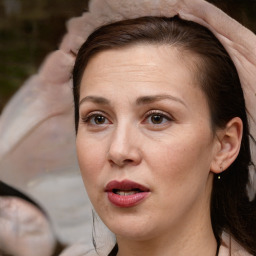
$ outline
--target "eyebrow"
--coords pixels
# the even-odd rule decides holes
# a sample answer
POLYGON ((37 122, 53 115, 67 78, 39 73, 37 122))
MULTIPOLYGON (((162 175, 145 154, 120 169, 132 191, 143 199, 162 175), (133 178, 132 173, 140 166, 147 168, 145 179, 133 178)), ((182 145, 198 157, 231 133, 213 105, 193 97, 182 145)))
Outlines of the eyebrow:
POLYGON ((97 104, 106 105, 110 104, 110 101, 107 99, 103 97, 95 96, 88 96, 84 97, 79 103, 79 107, 82 103, 87 102, 92 102, 97 104))
POLYGON ((149 104, 152 103, 163 100, 170 100, 175 101, 179 103, 180 103, 186 107, 188 106, 180 99, 176 97, 170 95, 162 94, 161 95, 145 96, 140 97, 136 100, 136 104, 139 105, 149 104))
MULTIPOLYGON (((160 95, 145 96, 139 97, 136 101, 136 105, 144 105, 153 103, 158 101, 165 100, 171 100, 180 103, 186 107, 188 106, 180 99, 170 95, 162 94, 160 95)), ((106 105, 110 105, 110 101, 107 99, 103 97, 95 96, 85 96, 79 103, 79 107, 82 103, 87 102, 92 102, 97 104, 106 105)))

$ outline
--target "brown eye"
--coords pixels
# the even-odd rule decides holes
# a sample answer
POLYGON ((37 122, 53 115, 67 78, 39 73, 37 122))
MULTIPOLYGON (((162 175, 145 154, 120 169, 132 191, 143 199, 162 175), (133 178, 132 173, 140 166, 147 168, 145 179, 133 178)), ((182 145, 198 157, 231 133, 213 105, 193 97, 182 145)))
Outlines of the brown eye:
POLYGON ((104 115, 95 113, 92 113, 87 116, 83 118, 82 116, 82 118, 83 122, 89 124, 87 125, 96 126, 106 125, 111 123, 104 115))
POLYGON ((155 128, 156 128, 173 121, 174 119, 168 113, 158 110, 150 110, 146 115, 146 116, 143 122, 144 123, 148 124, 155 128))
POLYGON ((105 123, 106 122, 106 118, 103 116, 97 115, 92 118, 92 123, 94 123, 98 125, 101 125, 105 123))
POLYGON ((150 117, 152 123, 155 124, 161 124, 163 121, 164 117, 160 115, 152 115, 151 118, 150 117))
POLYGON ((103 116, 95 116, 94 119, 95 124, 104 124, 106 120, 107 119, 103 116))

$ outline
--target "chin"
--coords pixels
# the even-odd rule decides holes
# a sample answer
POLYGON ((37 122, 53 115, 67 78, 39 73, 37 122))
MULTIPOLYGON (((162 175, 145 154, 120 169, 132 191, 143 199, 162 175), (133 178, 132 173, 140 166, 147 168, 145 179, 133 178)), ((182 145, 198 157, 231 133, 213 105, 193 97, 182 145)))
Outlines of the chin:
POLYGON ((157 228, 155 228, 152 224, 152 219, 146 216, 140 216, 136 215, 136 211, 135 213, 127 213, 121 214, 118 216, 114 214, 109 218, 104 217, 103 221, 105 224, 110 230, 112 232, 117 236, 115 237, 125 238, 131 240, 142 241, 151 239, 155 235, 157 228))

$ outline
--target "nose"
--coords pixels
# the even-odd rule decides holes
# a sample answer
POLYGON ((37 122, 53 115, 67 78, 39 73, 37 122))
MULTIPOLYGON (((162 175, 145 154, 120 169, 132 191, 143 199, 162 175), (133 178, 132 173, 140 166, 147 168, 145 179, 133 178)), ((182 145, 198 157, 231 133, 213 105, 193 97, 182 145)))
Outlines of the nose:
POLYGON ((141 150, 140 146, 139 137, 138 131, 136 131, 136 128, 132 128, 131 126, 124 126, 119 125, 115 130, 112 135, 109 148, 108 155, 108 161, 109 161, 111 165, 115 165, 119 167, 123 167, 127 165, 137 165, 141 162, 142 158, 141 150))

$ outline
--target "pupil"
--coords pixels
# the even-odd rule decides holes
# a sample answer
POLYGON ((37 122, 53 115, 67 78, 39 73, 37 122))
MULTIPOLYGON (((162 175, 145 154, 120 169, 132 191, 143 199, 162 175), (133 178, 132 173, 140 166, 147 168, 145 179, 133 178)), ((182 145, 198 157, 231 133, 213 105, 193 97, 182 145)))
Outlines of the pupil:
POLYGON ((95 123, 98 124, 103 124, 105 121, 105 117, 101 116, 96 116, 95 119, 95 123))
POLYGON ((152 123, 157 124, 161 123, 163 119, 163 117, 159 115, 155 115, 151 117, 151 119, 152 123))

